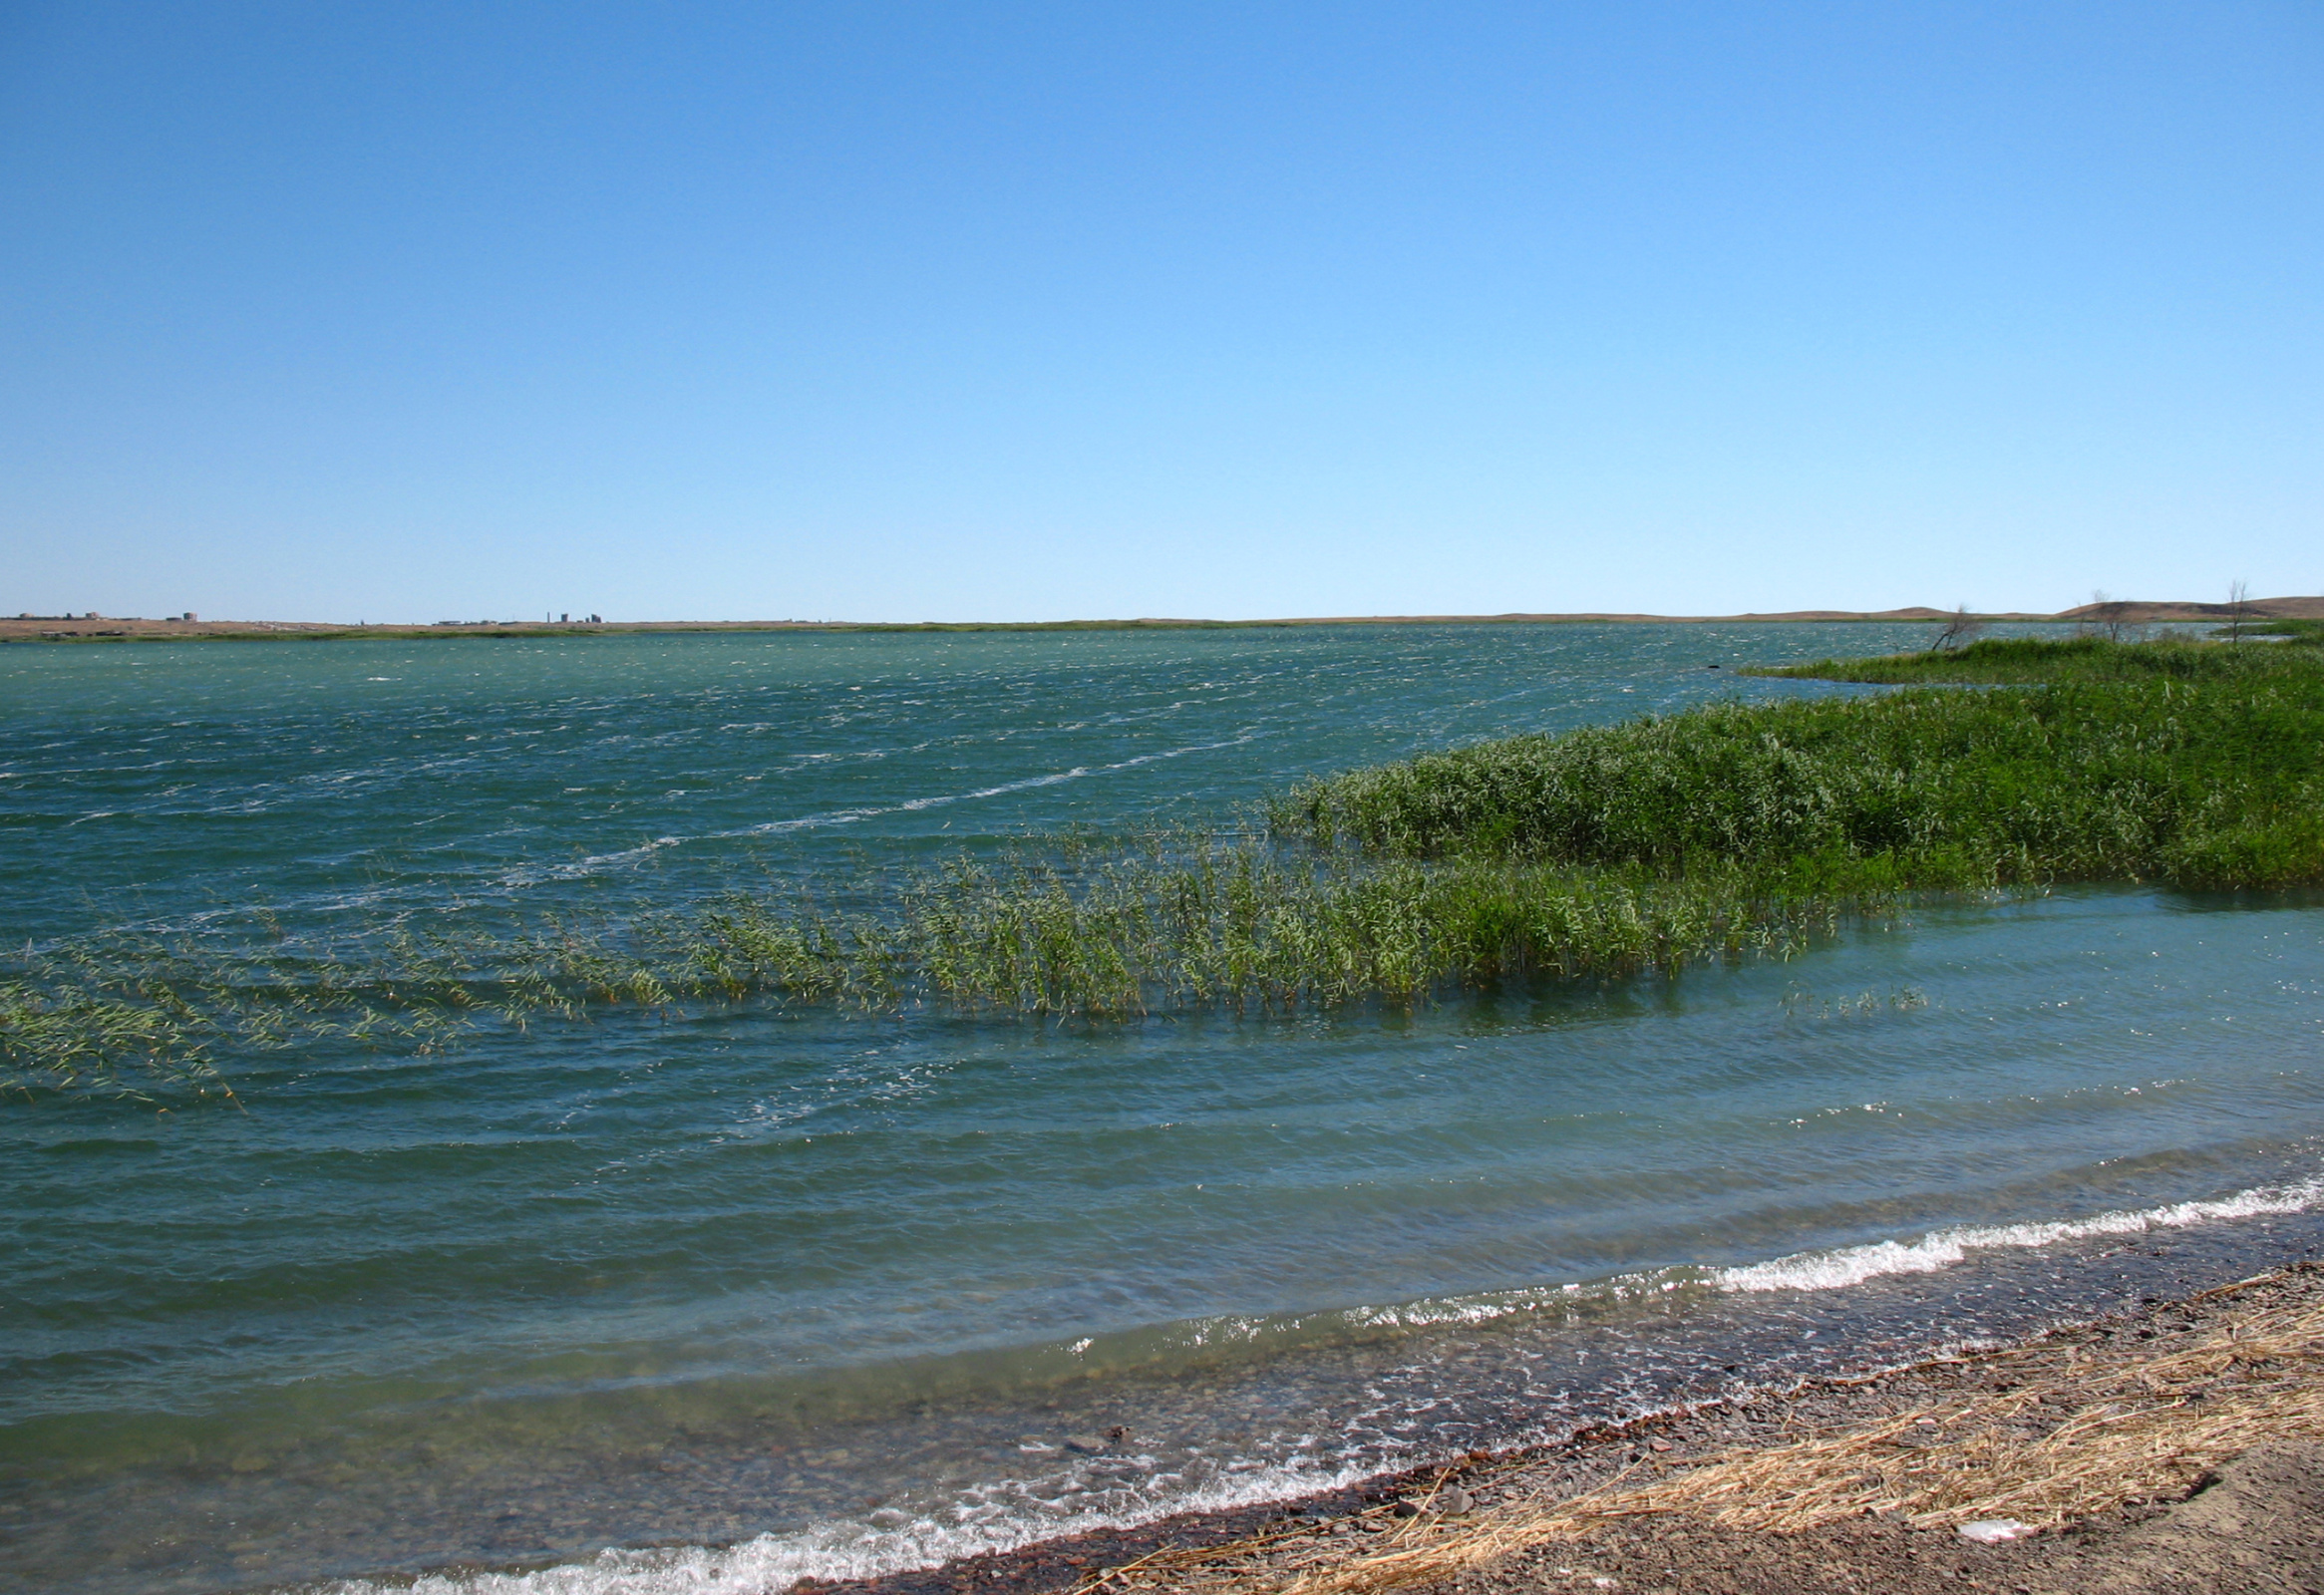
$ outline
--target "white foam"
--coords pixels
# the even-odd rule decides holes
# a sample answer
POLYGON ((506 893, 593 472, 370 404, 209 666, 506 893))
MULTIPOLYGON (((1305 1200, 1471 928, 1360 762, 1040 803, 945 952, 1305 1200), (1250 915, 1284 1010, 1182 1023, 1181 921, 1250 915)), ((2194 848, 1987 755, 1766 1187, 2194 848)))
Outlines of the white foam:
POLYGON ((982 789, 913 798, 889 805, 830 811, 792 819, 768 821, 734 830, 711 833, 718 838, 760 835, 849 823, 899 812, 912 812, 1021 792, 1130 769, 1198 753, 1240 746, 1256 739, 1253 733, 1220 742, 1179 747, 1100 766, 1079 766, 982 789))
POLYGON ((1292 1464, 1238 1473, 1189 1489, 1152 1497, 1141 1509, 1031 1514, 962 1512, 963 1521, 946 1525, 924 1518, 900 1528, 881 1529, 855 1523, 828 1523, 790 1534, 767 1534, 729 1547, 607 1548, 588 1560, 525 1571, 439 1573, 387 1584, 361 1578, 308 1586, 315 1595, 772 1595, 808 1578, 825 1581, 862 1579, 1105 1528, 1128 1526, 1184 1511, 1228 1510, 1338 1488, 1371 1475, 1377 1465, 1314 1466, 1292 1464))
POLYGON ((572 864, 543 869, 526 868, 508 873, 501 883, 512 886, 529 885, 545 879, 577 878, 607 867, 626 865, 661 848, 689 841, 738 839, 840 826, 899 813, 915 812, 1057 785, 1200 753, 1244 745, 1256 739, 1254 732, 1224 741, 1179 747, 1099 766, 1079 766, 980 789, 911 798, 890 804, 831 810, 688 836, 664 836, 637 848, 583 858, 572 864))
MULTIPOLYGON (((607 1548, 588 1560, 517 1572, 463 1571, 386 1584, 360 1579, 308 1586, 313 1595, 778 1595, 803 1579, 830 1581, 864 1579, 1102 1529, 1132 1526, 1181 1512, 1235 1509, 1344 1487, 1380 1472, 1377 1459, 1335 1465, 1304 1461, 1267 1465, 1244 1463, 1197 1486, 1150 1493, 1126 1509, 1117 1498, 1101 1509, 960 1504, 945 1523, 928 1516, 891 1528, 850 1521, 829 1522, 724 1547, 607 1548)), ((1885 1274, 1933 1272, 1960 1262, 1974 1249, 2037 1247, 2074 1239, 2137 1234, 2218 1220, 2300 1211, 2324 1202, 2324 1175, 2291 1184, 2259 1187, 2222 1197, 2069 1220, 1941 1229, 1918 1238, 1796 1254, 1757 1264, 1685 1274, 1724 1290, 1741 1292, 1844 1288, 1885 1274)), ((1540 1307, 1590 1288, 1568 1284, 1334 1314, 1361 1324, 1403 1327, 1488 1320, 1540 1307)), ((1225 1317, 1202 1324, 1192 1341, 1258 1337, 1268 1320, 1225 1317)), ((1607 1282, 1618 1288, 1667 1291, 1682 1283, 1676 1272, 1607 1282)))
POLYGON ((543 867, 527 866, 509 870, 502 874, 500 884, 509 887, 522 887, 553 879, 574 879, 586 877, 605 869, 633 865, 666 848, 679 845, 684 838, 673 836, 661 836, 627 849, 584 857, 567 864, 543 867))
POLYGON ((2061 1241, 2182 1227, 2213 1220, 2300 1211, 2324 1201, 2324 1176, 2287 1185, 2259 1187, 2212 1200, 2184 1202, 2141 1210, 2108 1212, 2080 1219, 1937 1230, 1912 1241, 1889 1241, 1790 1255, 1761 1263, 1713 1271, 1712 1282, 1725 1290, 1741 1292, 1841 1288, 1887 1274, 1932 1272, 1960 1263, 1971 1250, 2039 1247, 2061 1241))

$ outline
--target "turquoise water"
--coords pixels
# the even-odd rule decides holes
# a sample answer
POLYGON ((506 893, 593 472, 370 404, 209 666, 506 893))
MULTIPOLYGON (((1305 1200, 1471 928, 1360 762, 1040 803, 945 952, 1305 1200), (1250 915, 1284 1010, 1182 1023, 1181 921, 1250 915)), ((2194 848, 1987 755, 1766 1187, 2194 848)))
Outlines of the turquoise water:
MULTIPOLYGON (((434 1057, 329 1044, 220 1060, 244 1108, 38 1099, 0 1105, 0 1588, 222 1591, 441 1568, 439 1588, 765 1589, 1207 1502, 1261 1499, 1613 1411, 2042 1321, 2311 1246, 2324 1120, 2324 914, 2311 899, 2202 899, 2125 890, 1924 908, 1784 962, 1301 1020, 1181 1015, 1111 1027, 730 1007, 485 1034, 434 1057)), ((296 937, 394 920, 657 907, 754 880, 842 892, 888 865, 1064 825, 1246 824, 1250 800, 1296 777, 1507 732, 1591 724, 1706 699, 1858 690, 1732 678, 1733 665, 1914 645, 1925 627, 1345 628, 1183 634, 764 635, 0 650, 0 934, 39 941, 122 925, 196 935, 264 906, 296 937)))

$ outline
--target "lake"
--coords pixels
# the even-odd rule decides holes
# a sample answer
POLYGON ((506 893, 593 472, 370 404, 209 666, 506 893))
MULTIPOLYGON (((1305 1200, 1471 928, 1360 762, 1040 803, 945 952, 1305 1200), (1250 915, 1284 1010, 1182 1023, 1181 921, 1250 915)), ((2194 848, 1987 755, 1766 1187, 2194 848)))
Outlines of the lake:
MULTIPOLYGON (((1171 1012, 1116 1024, 735 1002, 487 1028, 438 1053, 341 1041, 219 1055, 234 1103, 20 1094, 0 1103, 0 1589, 228 1592, 424 1573, 431 1592, 750 1590, 891 1568, 1193 1506, 1259 1501, 1654 1406, 1889 1360, 2218 1282, 2324 1244, 2324 899, 2107 889, 1920 903, 1785 959, 1294 1017, 1171 1012)), ((356 943, 394 927, 648 914, 737 889, 842 900, 907 867, 1066 829, 1250 828, 1256 801, 1299 778, 1506 734, 1598 724, 1708 701, 1877 690, 1736 677, 1736 666, 1923 646, 1927 626, 1471 625, 1066 633, 755 633, 0 649, 0 934, 48 948, 95 936, 228 937, 261 910, 285 938, 356 943)))

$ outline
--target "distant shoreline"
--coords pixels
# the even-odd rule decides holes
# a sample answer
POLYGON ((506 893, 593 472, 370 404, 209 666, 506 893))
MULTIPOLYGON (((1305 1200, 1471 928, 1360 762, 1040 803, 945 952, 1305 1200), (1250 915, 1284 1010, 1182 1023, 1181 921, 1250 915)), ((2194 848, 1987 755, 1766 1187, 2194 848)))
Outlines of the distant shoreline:
MULTIPOLYGON (((0 642, 74 642, 502 638, 783 631, 826 632, 930 633, 1215 630, 1364 625, 1935 623, 1952 618, 1954 611, 1915 606, 1881 611, 1809 610, 1715 615, 1677 615, 1607 612, 1298 617, 1234 620, 1160 617, 1092 620, 867 622, 787 620, 602 622, 498 621, 356 625, 315 622, 211 621, 85 615, 0 617, 0 642)), ((1972 612, 1985 622, 2150 624, 2164 622, 2226 623, 2235 614, 2229 605, 2175 601, 2122 601, 2087 605, 2059 612, 1972 612)), ((2324 595, 2250 600, 2241 611, 2246 619, 2324 619, 2324 595)))

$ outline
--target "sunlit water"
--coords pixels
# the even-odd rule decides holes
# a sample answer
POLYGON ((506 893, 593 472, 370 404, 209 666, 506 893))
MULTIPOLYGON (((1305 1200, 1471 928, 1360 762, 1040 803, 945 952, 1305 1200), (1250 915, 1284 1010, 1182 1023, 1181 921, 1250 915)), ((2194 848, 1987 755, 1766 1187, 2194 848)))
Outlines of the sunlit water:
MULTIPOLYGON (((0 1105, 0 1588, 219 1591, 441 1568, 442 1589, 770 1589, 1207 1503, 1263 1499, 1606 1415, 2048 1323, 2242 1272, 2315 1246, 2324 1126, 2324 913, 2310 900, 2114 891, 1922 907, 1792 960, 1387 1011, 1267 1021, 1194 1014, 1106 1027, 733 1008, 481 1037, 443 1057, 325 1047, 223 1060, 247 1111, 47 1100, 0 1105)), ((873 867, 1060 825, 1246 824, 1250 801, 1297 777, 1497 734, 1601 722, 1705 699, 1856 690, 1743 680, 1704 667, 1914 645, 1923 627, 1486 627, 1050 635, 789 635, 0 650, 0 931, 22 942, 126 924, 184 931, 262 904, 298 934, 393 915, 663 906, 746 880, 841 886, 873 867)))

